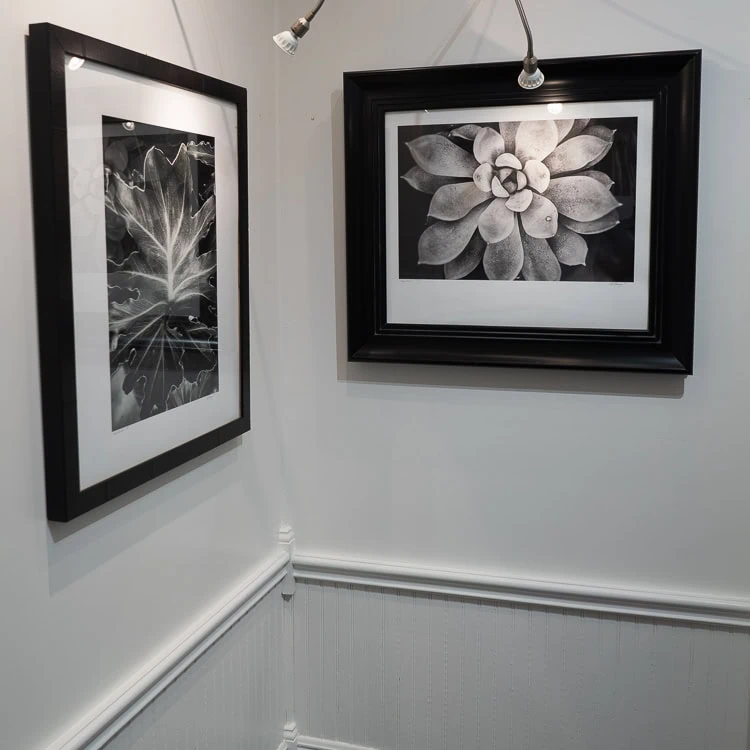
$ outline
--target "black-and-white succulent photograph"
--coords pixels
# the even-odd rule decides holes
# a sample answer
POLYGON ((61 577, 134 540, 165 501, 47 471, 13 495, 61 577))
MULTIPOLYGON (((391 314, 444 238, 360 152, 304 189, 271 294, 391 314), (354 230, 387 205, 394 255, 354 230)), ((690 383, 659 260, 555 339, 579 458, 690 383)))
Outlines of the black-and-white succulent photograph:
POLYGON ((219 391, 218 352, 216 216, 214 138, 111 117, 103 117, 104 198, 106 211, 106 243, 108 279, 112 429, 116 430, 219 391))
POLYGON ((399 206, 399 279, 469 279, 627 283, 634 281, 637 126, 637 117, 483 122, 443 125, 407 125, 398 127, 399 206))

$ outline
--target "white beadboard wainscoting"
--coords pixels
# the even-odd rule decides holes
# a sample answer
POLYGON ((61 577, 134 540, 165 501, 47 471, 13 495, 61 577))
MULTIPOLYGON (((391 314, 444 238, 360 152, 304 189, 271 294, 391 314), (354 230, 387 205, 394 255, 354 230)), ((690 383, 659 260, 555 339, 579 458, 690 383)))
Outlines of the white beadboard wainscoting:
POLYGON ((297 592, 294 598, 295 714, 300 734, 299 747, 308 750, 333 750, 355 747, 402 750, 748 750, 748 709, 750 702, 750 636, 746 606, 742 603, 556 585, 308 557, 294 556, 297 592))
POLYGON ((129 685, 102 705, 49 750, 488 750, 748 750, 750 694, 750 618, 744 602, 536 581, 293 554, 294 535, 287 527, 280 533, 281 551, 129 685))
POLYGON ((283 680, 282 605, 280 590, 278 585, 229 630, 160 696, 143 710, 106 745, 106 750, 167 750, 173 748, 211 750, 276 750, 281 739, 281 732, 285 719, 285 700, 283 680))
MULTIPOLYGON (((226 596, 122 685, 74 725, 46 750, 129 750, 163 750, 180 746, 210 750, 241 747, 248 750, 276 750, 288 702, 284 665, 286 630, 291 635, 291 621, 287 624, 281 592, 286 578, 290 577, 290 544, 281 544, 281 551, 256 568, 241 585, 226 596)), ((148 627, 148 613, 144 613, 141 626, 148 627)))

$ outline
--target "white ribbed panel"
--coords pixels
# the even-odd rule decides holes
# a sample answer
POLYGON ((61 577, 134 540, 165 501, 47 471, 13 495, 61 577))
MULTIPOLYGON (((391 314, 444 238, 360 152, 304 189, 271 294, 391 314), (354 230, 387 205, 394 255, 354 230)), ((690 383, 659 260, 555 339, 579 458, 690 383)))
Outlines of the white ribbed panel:
POLYGON ((282 601, 280 584, 267 595, 112 740, 106 746, 106 750, 273 750, 278 747, 285 718, 282 635, 282 601))
POLYGON ((295 602, 296 717, 301 735, 387 750, 668 750, 747 750, 750 665, 750 634, 743 630, 630 616, 537 607, 529 605, 329 582, 299 582, 295 602))

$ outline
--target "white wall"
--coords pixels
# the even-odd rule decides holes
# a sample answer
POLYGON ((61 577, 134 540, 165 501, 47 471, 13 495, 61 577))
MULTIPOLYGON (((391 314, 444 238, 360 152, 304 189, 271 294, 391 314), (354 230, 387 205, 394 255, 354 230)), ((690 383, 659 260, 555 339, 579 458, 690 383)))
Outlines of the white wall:
MULTIPOLYGON (((507 575, 750 598, 750 561, 746 423, 750 412, 747 273, 750 269, 745 207, 750 198, 747 170, 750 160, 750 49, 747 44, 750 8, 746 0, 718 0, 708 6, 700 0, 615 0, 527 1, 541 58, 703 47, 705 54, 701 159, 695 376, 685 380, 658 376, 347 364, 345 346, 345 265, 342 70, 522 59, 524 37, 512 0, 379 0, 335 0, 327 4, 294 59, 280 59, 278 190, 286 464, 299 552, 412 562, 439 568, 464 568, 507 575)), ((290 21, 300 13, 298 0, 281 0, 280 19, 290 21)))
POLYGON ((134 0, 126 4, 87 0, 26 0, 0 3, 0 88, 3 98, 0 134, 4 166, 0 185, 0 265, 3 275, 0 316, 4 322, 0 374, 0 478, 0 747, 18 750, 44 747, 237 583, 272 549, 279 524, 283 491, 276 374, 279 338, 273 184, 275 177, 275 86, 272 63, 274 51, 268 39, 274 26, 272 1, 134 0), (25 69, 24 35, 30 22, 48 21, 164 59, 246 86, 250 90, 251 242, 253 339, 252 343, 253 431, 248 436, 66 527, 47 524, 45 518, 25 69), (181 12, 185 38, 174 5, 181 12))
POLYGON ((746 43, 750 9, 743 0, 718 0, 708 8, 697 0, 572 0, 568 4, 526 0, 541 55, 549 57, 699 47, 705 50, 695 376, 685 381, 661 377, 394 366, 353 366, 345 362, 343 133, 342 70, 521 59, 523 38, 511 0, 379 0, 331 0, 293 61, 268 48, 276 13, 286 24, 303 12, 298 0, 177 0, 187 41, 171 0, 132 0, 127 6, 92 0, 28 0, 0 6, 0 87, 4 96, 0 135, 6 166, 0 188, 3 346, 0 373, 0 474, 3 480, 0 534, 0 723, 3 747, 42 748, 269 553, 288 491, 300 552, 395 560, 508 574, 750 598, 750 507, 745 486, 748 347, 742 345, 750 300, 745 292, 747 169, 750 159, 750 55, 746 43), (45 521, 23 34, 33 21, 53 22, 240 83, 250 88, 253 333, 253 434, 64 529, 45 521))

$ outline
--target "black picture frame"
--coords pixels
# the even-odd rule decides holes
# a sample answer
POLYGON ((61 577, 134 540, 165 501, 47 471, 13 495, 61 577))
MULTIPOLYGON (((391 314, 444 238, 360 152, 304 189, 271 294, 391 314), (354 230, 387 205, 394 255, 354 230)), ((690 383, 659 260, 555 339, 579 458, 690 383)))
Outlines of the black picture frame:
POLYGON ((247 92, 244 88, 47 23, 29 25, 27 55, 35 237, 47 514, 50 521, 66 522, 241 435, 250 429, 250 386, 249 349, 247 92), (237 252, 239 296, 240 417, 83 490, 81 486, 79 466, 79 429, 76 410, 76 381, 70 203, 68 172, 68 145, 65 74, 66 54, 229 102, 237 107, 238 159, 237 167, 239 238, 237 252))
POLYGON ((353 362, 390 362, 637 371, 689 375, 693 370, 693 348, 701 51, 695 50, 662 53, 546 60, 541 63, 546 79, 541 89, 522 91, 517 84, 518 63, 482 64, 412 69, 344 73, 348 359, 353 362), (599 102, 650 99, 654 109, 649 316, 648 331, 638 332, 589 329, 506 328, 483 326, 389 324, 386 315, 386 200, 384 124, 386 112, 576 102, 599 102))

